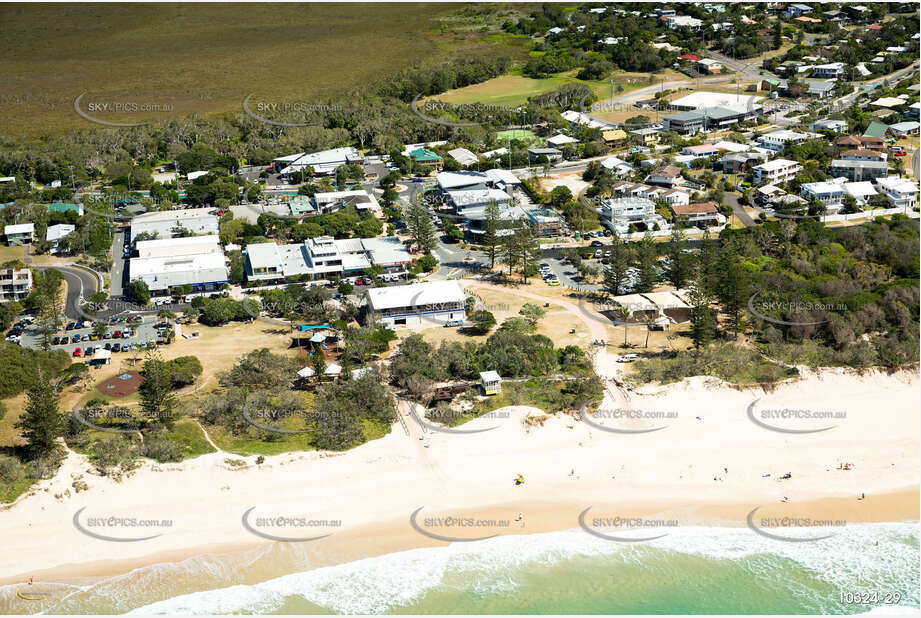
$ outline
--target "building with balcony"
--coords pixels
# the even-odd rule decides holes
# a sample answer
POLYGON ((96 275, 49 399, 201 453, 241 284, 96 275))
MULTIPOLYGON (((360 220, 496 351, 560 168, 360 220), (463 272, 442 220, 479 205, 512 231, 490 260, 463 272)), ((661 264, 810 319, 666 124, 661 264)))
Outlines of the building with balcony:
POLYGON ((434 281, 409 285, 372 288, 366 292, 368 315, 371 320, 377 320, 390 327, 421 325, 435 325, 466 320, 465 294, 456 281, 434 281))
POLYGON ((776 159, 752 167, 755 181, 760 183, 764 182, 773 184, 785 182, 794 178, 798 172, 802 170, 802 166, 796 161, 784 159, 776 159))
POLYGON ((27 268, 20 269, 12 268, 0 269, 0 302, 23 300, 31 292, 33 281, 31 270, 27 268))

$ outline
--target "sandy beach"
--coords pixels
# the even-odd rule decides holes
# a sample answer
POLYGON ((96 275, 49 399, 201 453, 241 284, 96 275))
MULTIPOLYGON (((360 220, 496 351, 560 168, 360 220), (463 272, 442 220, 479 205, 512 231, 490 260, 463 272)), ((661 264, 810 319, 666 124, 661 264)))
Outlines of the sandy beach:
POLYGON ((298 453, 266 458, 264 464, 235 467, 226 463, 227 453, 216 453, 175 465, 146 464, 121 482, 91 474, 86 458, 71 452, 58 475, 0 514, 0 541, 12 560, 0 564, 0 583, 122 573, 138 566, 216 552, 229 552, 273 543, 247 529, 246 525, 266 534, 289 538, 326 537, 308 544, 329 563, 416 547, 446 544, 430 535, 472 538, 579 528, 579 514, 591 507, 589 518, 657 517, 681 525, 746 526, 746 515, 760 505, 758 516, 851 522, 918 520, 919 478, 918 375, 913 373, 858 375, 829 369, 771 390, 730 388, 711 379, 695 378, 674 385, 627 391, 612 388, 591 424, 569 414, 546 417, 536 408, 508 407, 462 427, 489 430, 461 435, 424 430, 407 415, 408 433, 399 422, 387 436, 346 453, 298 453), (91 518, 144 518, 170 523, 157 528, 122 526, 91 527, 91 518), (776 418, 760 414, 766 410, 832 411, 832 419, 776 418), (260 528, 259 520, 279 517, 325 521, 260 528), (434 518, 448 516, 482 520, 470 526, 449 525, 434 518), (764 428, 763 423, 794 430, 829 429, 812 433, 782 433, 764 428), (97 539, 78 530, 117 538, 156 537, 130 542, 97 539), (71 484, 80 476, 90 488, 77 493, 71 484), (644 433, 615 433, 607 430, 659 429, 644 433), (410 514, 421 508, 416 521, 422 533, 410 525, 410 514), (660 413, 657 418, 636 418, 637 413, 660 413), (517 474, 525 475, 524 484, 514 484, 517 474))

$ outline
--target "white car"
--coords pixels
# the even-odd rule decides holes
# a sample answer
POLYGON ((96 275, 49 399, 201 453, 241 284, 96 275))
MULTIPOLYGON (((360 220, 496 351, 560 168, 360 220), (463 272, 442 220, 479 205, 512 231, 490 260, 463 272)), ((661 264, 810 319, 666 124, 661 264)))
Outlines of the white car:
POLYGON ((638 354, 632 353, 626 354, 621 356, 618 360, 618 362, 628 363, 634 361, 638 359, 638 354))

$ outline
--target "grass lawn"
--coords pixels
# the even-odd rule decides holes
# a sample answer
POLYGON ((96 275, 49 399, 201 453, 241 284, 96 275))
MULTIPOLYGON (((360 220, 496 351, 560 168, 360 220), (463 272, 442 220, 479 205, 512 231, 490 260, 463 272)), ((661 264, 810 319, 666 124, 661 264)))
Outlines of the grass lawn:
POLYGON ((0 247, 0 263, 13 260, 23 260, 25 255, 25 246, 4 246, 6 245, 0 247))
POLYGON ((525 141, 529 141, 537 138, 537 135, 532 131, 525 129, 510 129, 512 130, 498 131, 495 136, 497 140, 504 140, 515 139, 525 141))
MULTIPOLYGON (((429 98, 456 105, 478 103, 499 106, 518 106, 526 103, 529 97, 551 92, 566 84, 584 84, 590 87, 598 99, 609 99, 611 95, 611 84, 608 80, 594 81, 584 81, 576 78, 577 71, 573 70, 549 78, 535 79, 526 77, 518 72, 514 72, 477 84, 453 90, 429 98)), ((648 81, 648 74, 618 72, 614 74, 615 88, 619 86, 623 89, 615 92, 615 96, 640 88, 656 84, 648 81)), ((661 76, 655 76, 655 80, 660 80, 661 76)))
POLYGON ((527 56, 526 40, 477 29, 456 30, 465 24, 441 21, 463 8, 455 4, 310 4, 216 4, 174 3, 152 4, 69 4, 54 5, 24 4, 3 6, 4 35, 0 40, 0 55, 4 60, 4 95, 0 101, 0 120, 7 138, 73 129, 100 128, 74 113, 74 99, 84 92, 83 104, 115 102, 144 106, 160 106, 160 111, 102 113, 105 120, 120 122, 172 119, 190 114, 240 114, 242 101, 251 92, 267 102, 294 103, 344 95, 354 88, 363 87, 405 66, 444 61, 454 57, 503 56, 521 60, 527 56))

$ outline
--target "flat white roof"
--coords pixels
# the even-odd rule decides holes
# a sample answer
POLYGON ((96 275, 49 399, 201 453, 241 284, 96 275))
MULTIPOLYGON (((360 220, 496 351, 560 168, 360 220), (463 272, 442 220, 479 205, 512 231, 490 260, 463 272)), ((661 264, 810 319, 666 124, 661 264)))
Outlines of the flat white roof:
POLYGON ((197 208, 195 209, 183 209, 163 211, 156 211, 137 215, 132 218, 131 224, 148 223, 166 221, 179 221, 187 219, 194 219, 212 216, 216 218, 216 208, 197 208))
POLYGON ((219 268, 226 269, 224 255, 220 253, 205 253, 174 257, 131 258, 130 263, 130 272, 131 278, 160 274, 168 274, 191 271, 201 271, 219 268))
POLYGON ((494 370, 486 371, 478 373, 482 382, 496 382, 501 381, 500 375, 494 370))
POLYGON ((723 140, 712 145, 719 150, 723 150, 735 153, 747 152, 750 148, 750 146, 745 144, 740 144, 735 142, 723 140))
POLYGON ((506 193, 498 189, 476 189, 472 190, 447 191, 447 194, 458 209, 471 205, 479 205, 494 200, 498 203, 507 202, 513 199, 506 193))
POLYGON ((369 289, 367 293, 370 306, 374 310, 378 310, 453 302, 465 302, 465 295, 456 281, 433 281, 416 284, 369 289))
POLYGON ((775 159, 762 164, 757 165, 752 169, 759 169, 767 172, 780 170, 789 166, 798 165, 797 161, 782 159, 775 159))
POLYGON ((848 194, 856 198, 864 198, 878 194, 871 182, 854 182, 845 184, 844 187, 848 194))
POLYGON ((441 172, 436 175, 436 180, 439 186, 444 190, 459 188, 481 184, 485 184, 490 181, 490 177, 485 174, 477 172, 441 172))
POLYGON ((558 134, 548 138, 547 142, 556 146, 567 144, 578 143, 579 140, 562 134, 558 134))
POLYGON ((884 178, 878 178, 875 182, 882 189, 900 193, 915 193, 919 192, 918 185, 906 178, 892 177, 888 177, 884 178))
POLYGON ((75 231, 75 226, 71 224, 56 224, 48 227, 46 233, 46 240, 50 242, 56 241, 75 231))
POLYGON ((187 179, 191 181, 206 175, 210 172, 201 170, 199 171, 195 171, 187 173, 187 179))
POLYGON ((277 245, 273 242, 263 243, 249 244, 246 248, 247 255, 250 265, 253 269, 275 267, 281 268, 283 264, 277 245))
POLYGON ((219 235, 205 235, 203 236, 195 236, 159 239, 140 241, 135 244, 138 251, 154 249, 162 247, 185 247, 201 245, 210 247, 219 245, 219 235))
POLYGON ((698 91, 670 102, 670 105, 677 107, 689 107, 694 109, 698 109, 708 107, 726 107, 735 110, 741 107, 750 107, 754 108, 755 104, 764 98, 759 96, 710 92, 698 91))
POLYGON ((34 223, 25 223, 23 224, 19 224, 9 225, 5 226, 4 231, 5 235, 15 234, 34 233, 34 223))
POLYGON ((517 185, 521 184, 521 180, 510 171, 496 168, 485 171, 485 173, 489 178, 495 182, 501 182, 507 185, 517 185))
POLYGON ((471 164, 476 163, 479 159, 479 157, 471 151, 465 148, 457 148, 448 151, 447 154, 462 164, 471 164))
POLYGON ((804 183, 801 187, 802 190, 817 194, 827 194, 841 192, 844 190, 843 183, 824 181, 825 182, 804 183))

